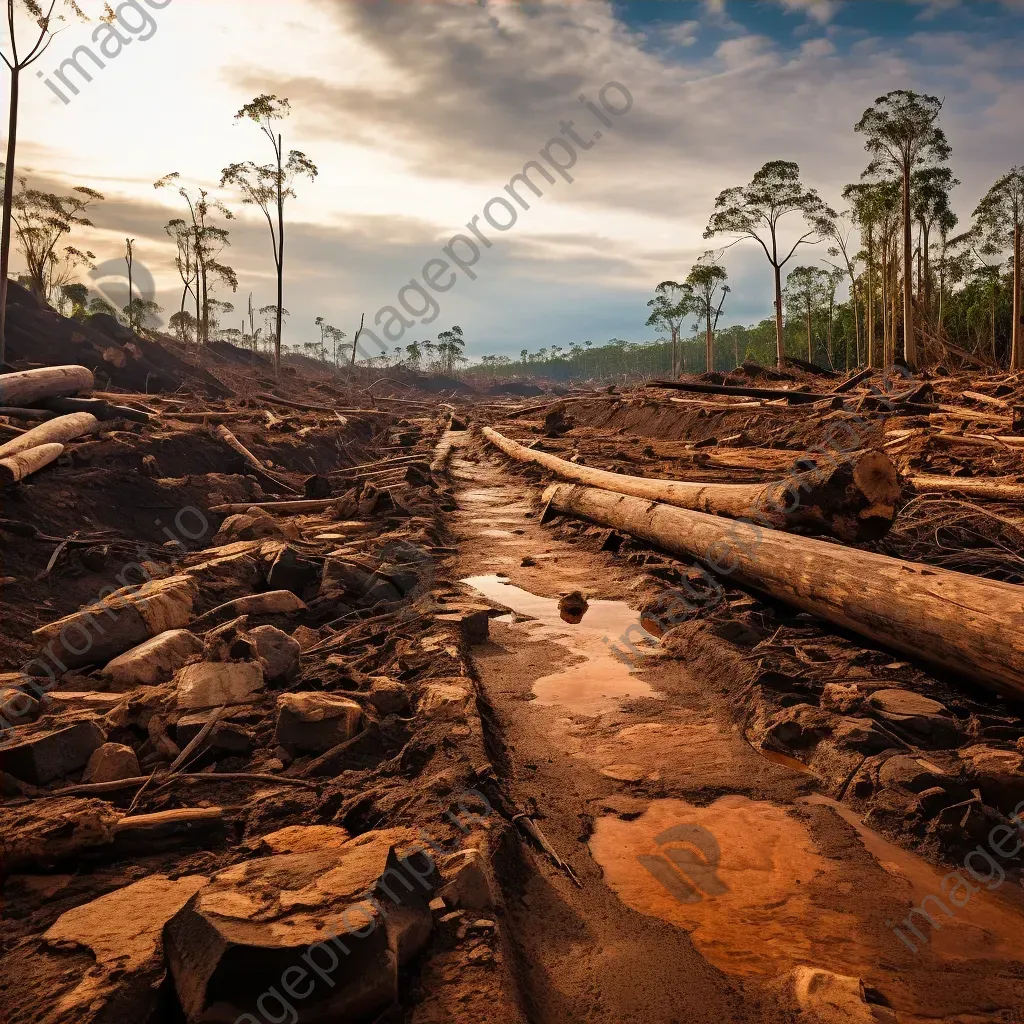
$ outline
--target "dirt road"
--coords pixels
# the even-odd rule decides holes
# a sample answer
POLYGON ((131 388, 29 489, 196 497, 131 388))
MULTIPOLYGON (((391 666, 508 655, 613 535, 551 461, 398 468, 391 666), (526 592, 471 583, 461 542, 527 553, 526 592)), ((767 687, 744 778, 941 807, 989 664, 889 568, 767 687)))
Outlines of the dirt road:
POLYGON ((492 735, 506 783, 518 804, 536 809, 550 842, 580 882, 522 846, 501 868, 517 977, 530 1019, 545 1024, 568 1022, 776 1021, 790 1019, 774 999, 774 986, 795 968, 808 967, 865 979, 868 997, 855 1019, 908 1021, 1018 1021, 1023 1003, 1020 890, 980 891, 932 930, 920 915, 913 918, 925 941, 901 924, 932 895, 942 895, 946 873, 860 824, 860 815, 829 797, 829 784, 797 759, 753 748, 738 720, 740 693, 727 670, 716 678, 713 663, 662 646, 641 625, 639 609, 649 601, 659 582, 626 559, 600 550, 601 532, 556 530, 540 525, 536 491, 489 459, 464 448, 452 467, 457 483, 457 575, 473 591, 509 612, 491 622, 490 643, 475 649, 473 661, 485 702, 493 709, 492 735), (576 591, 586 594, 590 606, 579 621, 559 612, 559 597, 576 591))

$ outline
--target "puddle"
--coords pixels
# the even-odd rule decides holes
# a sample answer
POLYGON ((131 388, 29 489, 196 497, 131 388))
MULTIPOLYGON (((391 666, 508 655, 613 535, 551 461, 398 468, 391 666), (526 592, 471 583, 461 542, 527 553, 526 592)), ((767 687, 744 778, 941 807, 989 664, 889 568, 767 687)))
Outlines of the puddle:
MULTIPOLYGON (((942 873, 911 853, 899 849, 861 825, 855 813, 820 796, 805 799, 808 804, 827 804, 853 825, 878 865, 852 870, 849 859, 827 858, 816 846, 807 825, 778 806, 732 794, 702 808, 680 800, 654 800, 642 816, 629 822, 612 815, 599 819, 589 845, 609 885, 626 904, 638 912, 665 920, 687 931, 700 952, 717 967, 735 976, 778 975, 800 964, 812 964, 853 976, 898 978, 899 963, 917 959, 886 924, 903 920, 925 897, 941 894, 942 873)), ((953 961, 1019 960, 1022 917, 984 891, 932 934, 928 955, 953 961)))
POLYGON ((527 617, 528 622, 517 622, 513 615, 498 620, 516 624, 533 639, 555 642, 583 659, 574 666, 538 679, 533 686, 537 706, 561 706, 574 714, 593 717, 618 708, 624 700, 644 697, 662 699, 647 683, 632 674, 632 667, 642 656, 653 652, 657 641, 640 625, 639 614, 621 602, 592 600, 582 616, 575 610, 559 611, 559 600, 541 597, 510 584, 505 577, 491 575, 466 578, 462 581, 483 596, 510 609, 515 615, 527 617))

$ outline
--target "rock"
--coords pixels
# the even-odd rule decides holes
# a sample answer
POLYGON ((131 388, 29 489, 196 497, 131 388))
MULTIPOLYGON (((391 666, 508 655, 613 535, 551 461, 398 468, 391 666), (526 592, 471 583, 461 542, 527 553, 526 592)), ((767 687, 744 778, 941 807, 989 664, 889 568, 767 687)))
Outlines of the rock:
MULTIPOLYGON (((255 733, 242 723, 228 719, 220 719, 208 732, 203 744, 204 748, 225 755, 243 756, 251 753, 255 746, 255 733)), ((184 716, 178 720, 175 733, 177 744, 182 750, 204 728, 210 716, 209 710, 184 716)))
POLYGON ((393 1001, 400 969, 424 946, 433 925, 429 908, 437 877, 411 830, 396 829, 365 834, 340 846, 244 861, 219 873, 170 919, 164 932, 168 960, 179 999, 188 1021, 266 1020, 267 1016, 312 1021, 363 1019, 393 1001), (303 996, 285 997, 280 988, 287 983, 303 996), (283 1006, 294 1006, 294 1016, 281 1012, 283 1006))
POLYGON ((135 751, 130 747, 116 743, 103 743, 90 757, 82 778, 83 783, 95 783, 110 782, 141 777, 141 771, 135 751))
POLYGON ((251 630, 250 635, 254 641, 258 657, 263 660, 265 678, 272 683, 292 680, 299 674, 301 649, 298 641, 281 630, 269 625, 264 625, 251 630))
POLYGON ((473 695, 469 680, 454 680, 448 681, 434 681, 425 686, 418 703, 417 709, 420 714, 427 715, 434 715, 450 708, 464 710, 473 695))
POLYGON ((370 584, 362 600, 366 606, 371 607, 380 603, 393 603, 402 599, 401 591, 388 579, 375 574, 371 578, 370 584))
POLYGON ((950 781, 949 776, 938 767, 920 758, 905 754, 898 754, 886 759, 879 769, 879 782, 884 786, 895 786, 913 793, 919 794, 928 789, 950 781))
POLYGON ((348 596, 353 599, 360 599, 372 587, 372 574, 342 559, 328 557, 325 563, 320 593, 324 595, 336 594, 340 596, 348 596))
POLYGON ((898 744, 882 731, 872 719, 853 717, 843 717, 833 730, 833 739, 837 747, 845 748, 863 754, 875 754, 896 747, 898 744))
POLYGON ((207 632, 204 637, 203 646, 203 660, 219 662, 246 661, 256 661, 258 657, 255 642, 247 630, 248 616, 242 615, 207 632))
POLYGON ((843 976, 822 969, 798 966, 777 984, 796 1004, 800 1011, 801 1019, 809 1024, 897 1024, 897 1016, 885 1006, 868 1003, 864 984, 859 978, 843 976))
POLYGON ((18 688, 6 688, 0 687, 0 739, 4 738, 2 720, 14 724, 21 724, 36 720, 40 711, 40 704, 37 700, 18 688))
POLYGON ((202 651, 204 643, 187 629, 173 629, 165 632, 122 654, 110 661, 100 674, 119 686, 127 688, 143 685, 158 685, 172 679, 177 670, 202 651))
POLYGON ((847 714, 857 709, 861 704, 864 698, 864 694, 856 684, 845 685, 836 683, 830 683, 825 685, 821 696, 820 705, 822 709, 841 714, 847 714))
POLYGON ((268 574, 267 583, 272 590, 286 590, 303 599, 314 597, 320 584, 321 570, 317 563, 304 558, 291 547, 285 547, 274 559, 268 574))
POLYGON ((124 814, 104 800, 57 796, 45 800, 15 805, 0 805, 0 864, 5 872, 14 871, 27 867, 36 872, 67 860, 77 860, 85 849, 110 843, 113 838, 113 829, 124 814))
POLYGON ((321 642, 319 632, 301 624, 292 631, 292 637, 299 645, 300 651, 304 652, 321 642))
POLYGON ((581 591, 574 591, 564 596, 558 601, 558 606, 561 617, 566 621, 575 624, 581 622, 590 605, 581 591))
POLYGON ((994 748, 984 745, 975 745, 959 751, 959 755, 972 778, 980 790, 985 803, 1005 811, 1014 810, 1019 803, 1024 800, 1024 758, 1018 751, 994 748))
POLYGON ((175 677, 177 692, 176 703, 179 708, 198 709, 241 704, 249 702, 263 690, 265 685, 262 667, 254 662, 200 662, 181 669, 175 677))
POLYGON ((940 703, 918 693, 901 689, 877 690, 866 699, 865 706, 871 708, 883 721, 911 734, 919 740, 929 741, 929 745, 943 747, 959 745, 961 734, 948 710, 940 703))
POLYGON ((773 717, 766 728, 762 743, 777 750, 809 748, 831 733, 835 723, 834 716, 811 705, 805 704, 797 704, 782 710, 773 717))
POLYGON ((489 639, 489 623, 492 609, 486 605, 469 605, 457 607, 441 613, 436 616, 436 623, 443 625, 452 625, 457 628, 463 641, 470 646, 485 644, 489 639))
POLYGON ((394 714, 399 714, 408 709, 408 695, 405 687, 397 681, 383 677, 378 677, 371 680, 371 688, 366 694, 367 701, 383 716, 394 714))
POLYGON ((224 545, 238 541, 271 538, 278 539, 287 536, 283 528, 274 517, 262 510, 251 509, 244 513, 234 514, 225 519, 213 540, 213 545, 224 545))
POLYGON ((36 961, 24 967, 40 971, 52 984, 29 984, 30 975, 10 978, 19 996, 21 1019, 46 1024, 103 1024, 114 1021, 147 1021, 156 1019, 162 982, 166 973, 162 936, 164 925, 202 888, 207 878, 190 874, 171 881, 166 875, 153 875, 63 913, 44 934, 36 961), (81 969, 68 971, 70 949, 88 953, 89 960, 81 969), (25 1000, 38 1000, 38 1006, 30 1009, 25 1000))
POLYGON ((317 692, 283 693, 278 699, 278 714, 275 741, 291 752, 321 754, 350 739, 359 731, 363 712, 358 704, 343 696, 317 692))
POLYGON ((36 785, 43 785, 83 768, 93 754, 105 741, 104 732, 93 719, 83 719, 67 727, 37 732, 26 738, 0 745, 0 771, 7 772, 19 780, 36 785))
POLYGON ((438 894, 449 909, 483 910, 493 906, 493 889, 486 859, 478 849, 470 848, 444 858, 440 867, 443 885, 438 894))
POLYGON ((33 631, 33 637, 45 648, 55 644, 61 661, 70 668, 105 662, 166 631, 184 627, 191 620, 193 603, 199 590, 196 582, 187 576, 180 575, 135 586, 126 587, 79 611, 33 631))
POLYGON ((247 844, 257 854, 288 854, 311 853, 328 849, 340 849, 352 839, 349 833, 343 828, 331 825, 293 825, 263 836, 247 844))

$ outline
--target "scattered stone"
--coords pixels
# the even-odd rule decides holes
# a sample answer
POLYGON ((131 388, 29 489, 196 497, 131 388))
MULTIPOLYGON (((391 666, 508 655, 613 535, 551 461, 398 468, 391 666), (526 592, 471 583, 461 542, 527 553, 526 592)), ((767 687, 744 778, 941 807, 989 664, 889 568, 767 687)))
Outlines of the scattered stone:
POLYGON ((575 591, 563 596, 558 603, 559 612, 564 620, 573 624, 580 623, 589 607, 589 603, 581 591, 575 591))
POLYGON ((900 746, 871 719, 852 717, 843 717, 833 730, 833 738, 837 746, 852 750, 862 754, 874 754, 900 746))
POLYGON ((825 684, 821 697, 820 705, 822 709, 840 714, 848 714, 858 708, 864 700, 864 694, 855 683, 847 685, 835 683, 825 684))
POLYGON ((982 745, 975 745, 959 751, 959 755, 980 790, 985 803, 1003 810, 1008 809, 1013 810, 1024 798, 1024 758, 1017 750, 1005 750, 982 745))
POLYGON ((449 681, 440 680, 429 683, 424 689, 419 699, 418 708, 419 712, 424 715, 431 715, 443 710, 450 708, 464 709, 472 696, 469 680, 458 679, 449 681))
POLYGON ((905 754, 897 754, 886 759, 879 769, 878 777, 882 786, 895 786, 919 794, 928 789, 949 781, 948 775, 938 767, 920 758, 905 754))
POLYGON ((533 567, 538 564, 535 558, 528 555, 523 557, 520 563, 521 567, 533 567))
POLYGON ((202 888, 207 878, 190 874, 174 880, 164 875, 153 875, 63 913, 43 936, 42 962, 24 966, 41 969, 58 984, 53 987, 29 984, 27 976, 12 988, 23 998, 38 998, 41 1005, 24 1019, 54 1024, 73 1021, 77 1024, 102 1024, 109 1021, 147 1021, 156 1018, 161 985, 166 973, 162 936, 164 925, 202 888), (66 950, 87 950, 92 960, 87 968, 68 975, 66 950))
POLYGON ((601 774, 611 779, 627 783, 639 783, 647 776, 648 770, 639 765, 633 764, 608 765, 600 770, 601 774))
POLYGON ((918 693, 901 689, 875 690, 864 703, 873 710, 887 723, 912 734, 920 740, 930 741, 930 745, 944 747, 960 745, 961 734, 949 711, 940 703, 918 693))
POLYGON ((143 685, 153 686, 169 681, 179 669, 203 651, 203 642, 186 628, 169 630, 118 656, 108 663, 100 674, 116 685, 127 688, 143 685))
POLYGON ((352 839, 344 828, 332 825, 294 825, 279 830, 250 841, 247 845, 257 854, 295 854, 310 853, 330 849, 340 849, 352 839))
POLYGON ((486 605, 461 605, 437 615, 436 620, 438 624, 456 626, 463 641, 470 646, 482 645, 489 641, 489 623, 492 612, 491 607, 486 605))
POLYGON ((0 745, 0 771, 7 772, 19 780, 36 785, 43 785, 84 768, 93 754, 105 741, 104 732, 96 722, 90 719, 84 719, 64 728, 37 732, 26 738, 0 745))
POLYGON ((193 604, 198 592, 198 584, 188 576, 180 575, 135 586, 126 587, 79 611, 33 631, 33 636, 44 648, 54 645, 62 662, 70 668, 105 662, 168 630, 183 628, 191 618, 193 604))
POLYGON ((318 632, 304 625, 300 625, 294 629, 291 635, 294 640, 299 644, 300 652, 304 652, 316 645, 320 642, 320 637, 318 632))
POLYGON ((265 688, 262 665, 252 662, 200 662, 181 669, 175 677, 177 692, 176 702, 178 707, 192 709, 211 708, 248 703, 265 688))
POLYGON ((291 681, 299 674, 301 649, 299 641, 281 630, 269 625, 263 625, 250 630, 250 636, 254 642, 257 656, 263 660, 265 677, 270 683, 291 681))
MULTIPOLYGON (((203 742, 204 748, 224 755, 242 756, 250 754, 255 746, 255 736, 253 731, 239 722, 228 719, 219 719, 207 734, 203 742)), ((206 711, 184 716, 177 721, 176 734, 177 745, 182 749, 197 736, 209 720, 210 712, 206 711)))
POLYGON ((82 777, 82 783, 100 783, 140 777, 141 771, 136 753, 131 747, 116 743, 103 743, 90 757, 82 777))
POLYGON ((358 704, 343 696, 317 692, 283 693, 278 699, 278 714, 275 741, 293 753, 307 753, 322 754, 355 736, 361 726, 362 710, 358 704))
POLYGON ((188 1021, 265 1019, 271 998, 264 995, 291 967, 292 984, 305 995, 294 1000, 299 1020, 359 1020, 393 1001, 400 969, 423 947, 433 927, 429 907, 437 880, 411 829, 367 833, 342 845, 301 853, 269 856, 236 864, 218 874, 169 920, 164 932, 168 960, 181 1005, 188 1021))
POLYGON ((482 910, 493 906, 493 889, 486 859, 478 849, 468 848, 445 858, 440 867, 443 886, 439 891, 439 895, 449 909, 463 909, 482 910))
MULTIPOLYGON (((40 702, 20 689, 0 687, 0 717, 7 722, 17 724, 33 721, 37 718, 40 711, 40 702)), ((0 739, 4 738, 3 733, 4 726, 0 723, 0 739)), ((21 679, 21 675, 16 675, 16 679, 21 679)))
POLYGON ((0 806, 0 862, 5 872, 27 868, 36 871, 80 856, 83 850, 112 842, 114 827, 124 813, 103 800, 56 796, 43 801, 0 806))
POLYGON ((859 978, 843 976, 822 969, 799 966, 776 984, 797 1004, 802 1020, 810 1024, 897 1024, 897 1016, 886 1007, 868 1002, 865 986, 859 978))
POLYGON ((263 510, 251 509, 244 513, 234 514, 225 519, 213 540, 213 545, 224 545, 237 541, 270 538, 285 538, 286 534, 280 523, 272 516, 263 510))
POLYGON ((271 589, 289 591, 303 599, 308 599, 315 595, 320 583, 321 569, 317 563, 304 558, 291 547, 285 547, 274 559, 268 574, 267 583, 271 589))
POLYGON ((109 545, 99 545, 90 547, 79 553, 79 560, 83 567, 91 572, 97 573, 101 572, 106 568, 109 558, 109 545))
POLYGON ((408 695, 405 687, 400 683, 392 679, 384 677, 378 677, 371 680, 371 688, 366 694, 367 701, 383 716, 394 714, 399 714, 408 709, 408 695))

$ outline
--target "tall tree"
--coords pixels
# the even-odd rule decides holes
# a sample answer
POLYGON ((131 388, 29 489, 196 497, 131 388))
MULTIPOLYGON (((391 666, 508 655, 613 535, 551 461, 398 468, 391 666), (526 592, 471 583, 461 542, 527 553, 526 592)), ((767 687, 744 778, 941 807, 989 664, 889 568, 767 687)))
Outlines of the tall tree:
POLYGON ((779 160, 766 163, 753 177, 749 184, 724 190, 716 199, 715 210, 704 233, 705 239, 724 234, 738 235, 734 243, 750 238, 760 244, 773 268, 775 289, 777 360, 781 368, 784 358, 784 336, 781 270, 793 256, 800 245, 821 241, 830 235, 836 214, 820 197, 816 190, 808 188, 801 182, 797 163, 779 160), (801 215, 807 229, 797 239, 784 257, 780 254, 779 221, 793 212, 801 215))
MULTIPOLYGON (((856 268, 860 258, 852 246, 848 224, 860 224, 860 212, 856 205, 845 211, 832 223, 831 239, 835 244, 829 247, 828 254, 834 258, 842 258, 846 273, 850 282, 850 296, 854 323, 856 363, 860 366, 861 356, 861 325, 858 296, 858 285, 856 268)), ((859 186, 847 186, 843 193, 844 197, 849 199, 848 191, 859 186)))
POLYGON ((715 331, 724 306, 725 299, 730 290, 727 284, 728 274, 724 268, 708 261, 706 253, 706 258, 694 265, 687 277, 686 283, 692 291, 693 312, 704 319, 706 328, 705 342, 706 350, 706 365, 709 372, 714 370, 714 341, 715 331))
POLYGON ((1012 318, 1010 368, 1014 370, 1024 369, 1024 349, 1021 338, 1021 236, 1024 225, 1024 167, 1013 168, 995 182, 983 198, 974 213, 976 227, 983 240, 982 244, 990 251, 1012 251, 1013 282, 1012 287, 1012 318))
POLYGON ((237 276, 233 269, 219 260, 224 250, 230 244, 228 231, 215 223, 214 216, 219 215, 228 220, 233 219, 233 214, 220 200, 211 198, 206 190, 199 188, 193 194, 180 184, 180 173, 173 172, 153 183, 156 189, 177 186, 177 193, 185 200, 190 216, 190 226, 179 220, 172 220, 167 226, 168 233, 178 241, 179 252, 176 262, 187 289, 189 277, 182 268, 183 261, 187 270, 190 256, 194 264, 196 318, 199 324, 199 342, 204 345, 209 343, 210 311, 214 301, 209 296, 216 284, 224 284, 236 292, 238 283, 237 276), (190 244, 183 248, 181 237, 183 232, 192 234, 190 244))
POLYGON ((807 361, 814 363, 813 344, 813 318, 828 298, 828 289, 829 275, 820 268, 812 266, 800 266, 791 271, 787 278, 785 294, 787 307, 792 310, 799 310, 805 321, 807 342, 807 361))
MULTIPOLYGON (((4 189, 2 215, 0 227, 0 367, 4 361, 6 349, 6 312, 12 236, 12 213, 14 194, 21 74, 44 55, 54 36, 52 28, 54 20, 63 20, 63 16, 55 15, 59 0, 52 0, 46 9, 36 0, 6 0, 7 25, 10 54, 0 52, 10 74, 9 115, 6 157, 4 164, 4 189), (27 44, 21 45, 19 40, 18 23, 26 14, 32 25, 27 44)), ((65 0, 66 6, 84 21, 85 15, 74 0, 65 0)))
POLYGON ((655 288, 655 297, 646 304, 652 311, 645 325, 669 331, 671 338, 671 347, 672 377, 677 376, 680 371, 678 358, 679 338, 683 321, 693 309, 694 297, 692 289, 687 285, 672 281, 664 281, 655 288))
POLYGON ((916 362, 918 355, 916 341, 913 296, 913 263, 911 182, 914 171, 923 166, 945 162, 952 152, 945 135, 937 123, 943 103, 939 98, 906 90, 894 90, 876 99, 874 105, 866 110, 854 130, 865 135, 865 149, 873 156, 868 172, 895 173, 902 182, 904 358, 909 362, 916 362))
POLYGON ((950 193, 960 182, 954 177, 950 168, 943 166, 933 166, 919 169, 913 173, 911 183, 913 216, 919 227, 919 246, 918 301, 922 315, 930 315, 932 305, 931 231, 943 224, 948 225, 947 231, 956 225, 957 219, 950 206, 950 193))
POLYGON ((92 253, 83 251, 71 246, 60 247, 61 241, 76 227, 94 227, 86 215, 91 205, 104 199, 103 195, 87 187, 73 188, 74 195, 60 195, 30 188, 24 178, 19 178, 19 187, 12 199, 11 215, 17 243, 26 263, 29 286, 44 302, 54 299, 60 286, 68 282, 72 271, 79 266, 91 266, 92 253))
POLYGON ((441 332, 438 336, 437 350, 442 360, 442 370, 450 375, 454 372, 456 364, 464 360, 463 352, 465 347, 465 341, 461 327, 455 325, 451 329, 441 332))
MULTIPOLYGON (((233 184, 243 193, 243 203, 258 207, 264 214, 270 230, 273 254, 277 275, 277 309, 283 311, 283 280, 285 249, 284 207, 286 199, 296 196, 293 185, 299 175, 314 180, 318 173, 317 167, 304 153, 292 149, 285 158, 282 135, 274 129, 276 124, 290 115, 290 101, 267 94, 262 94, 243 107, 235 116, 235 121, 247 119, 255 123, 270 141, 274 156, 274 163, 258 165, 251 161, 232 164, 222 172, 221 185, 233 184)), ((279 317, 276 325, 275 340, 275 370, 279 375, 282 322, 279 317)))

